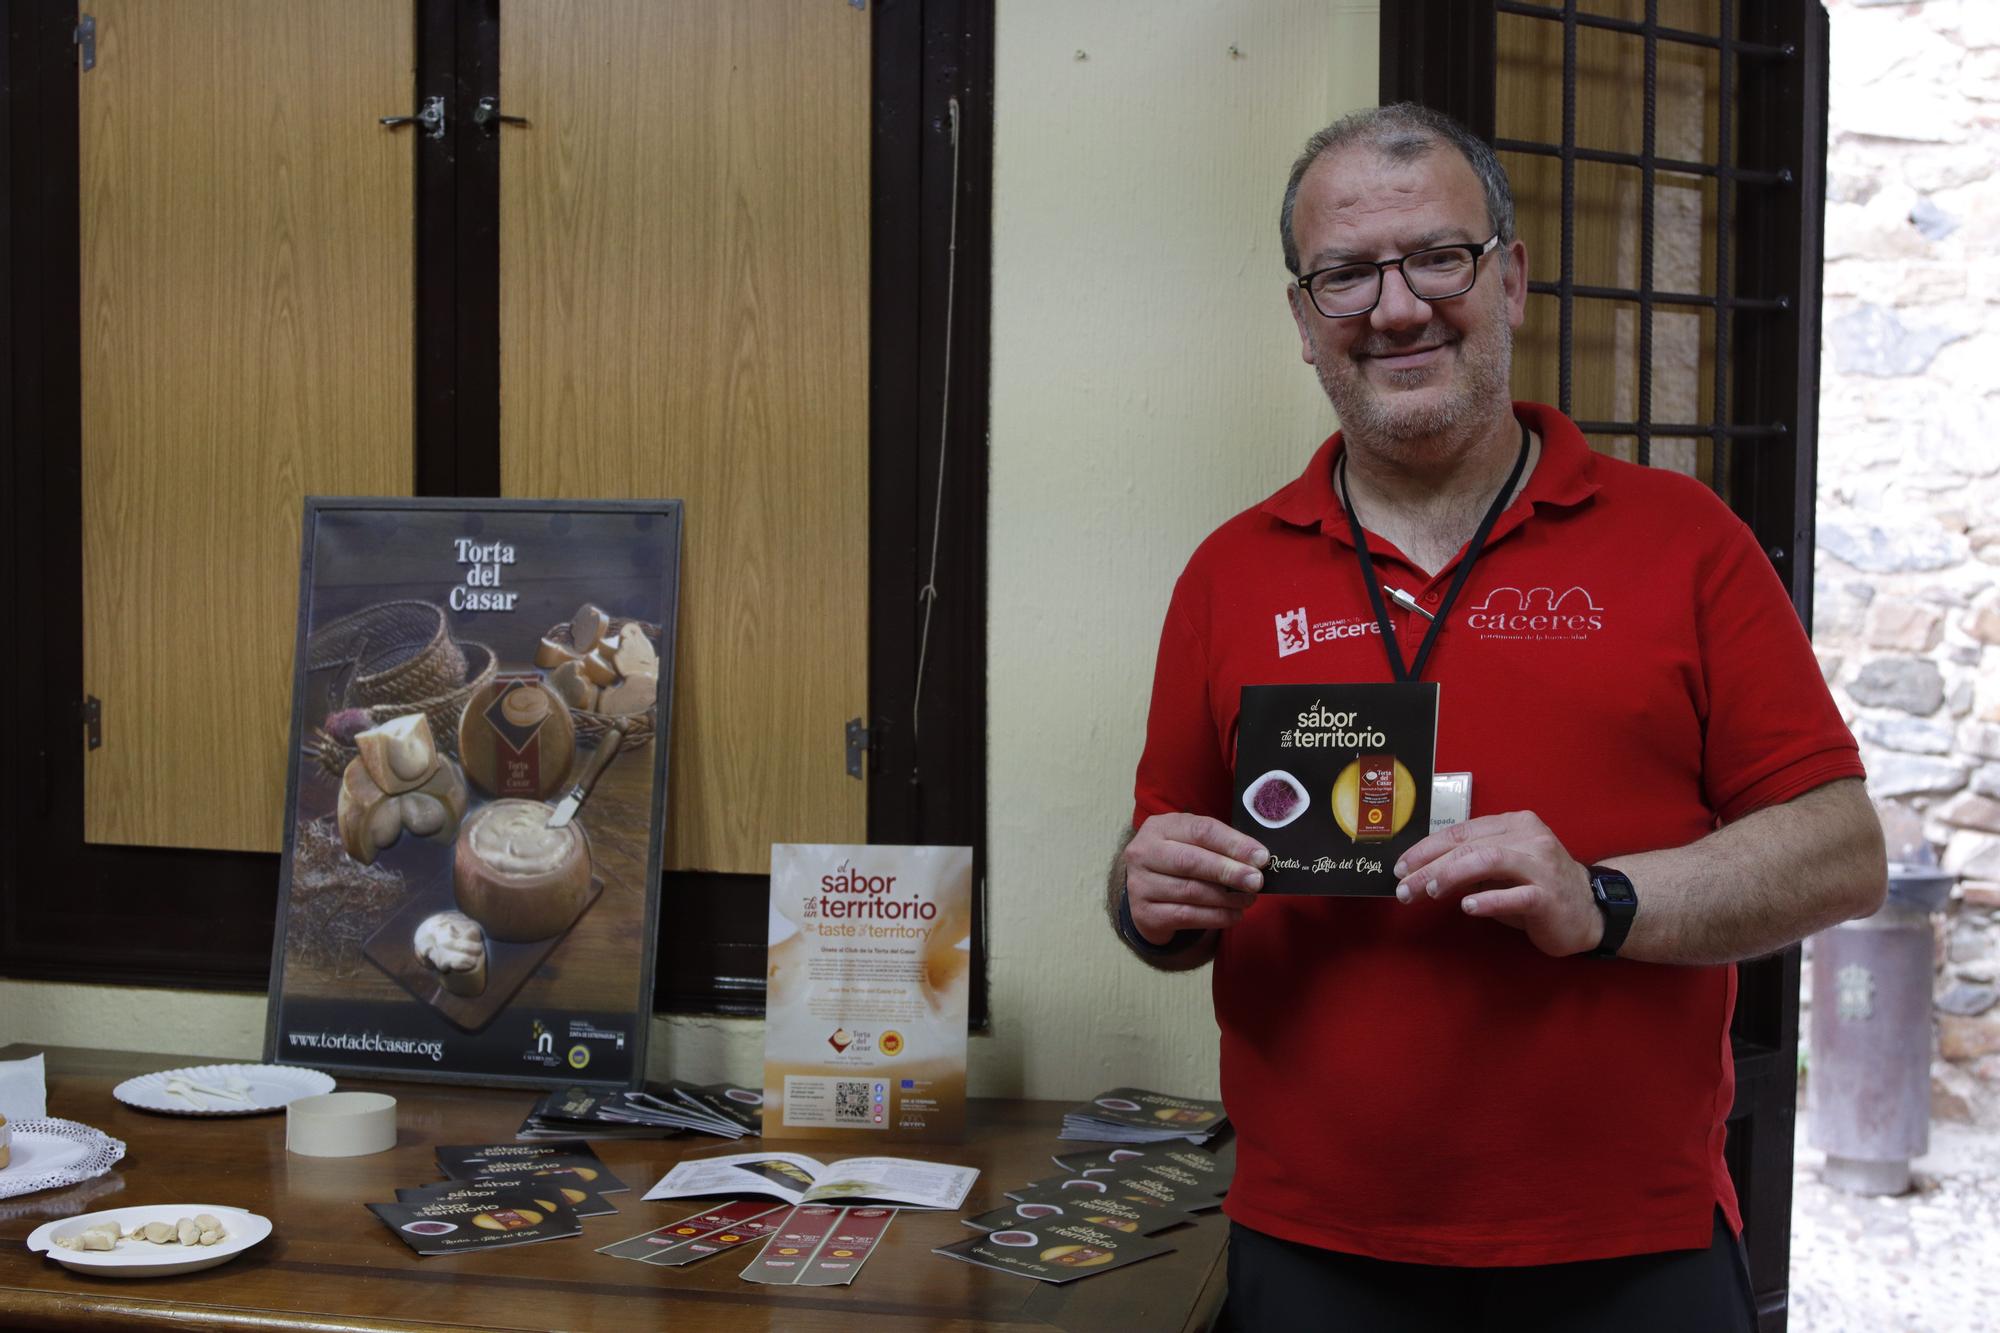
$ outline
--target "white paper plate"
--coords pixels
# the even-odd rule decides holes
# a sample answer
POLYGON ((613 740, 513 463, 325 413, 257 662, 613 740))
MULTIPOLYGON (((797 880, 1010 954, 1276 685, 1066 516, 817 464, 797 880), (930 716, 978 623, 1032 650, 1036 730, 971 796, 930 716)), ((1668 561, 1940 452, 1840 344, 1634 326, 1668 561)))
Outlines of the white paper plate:
POLYGON ((192 1203, 127 1207, 107 1210, 44 1224, 27 1236, 27 1246, 74 1270, 104 1277, 155 1277, 190 1272, 220 1265, 269 1237, 273 1226, 267 1218, 236 1208, 210 1204, 192 1203), (56 1244, 56 1238, 75 1236, 97 1221, 116 1221, 124 1231, 154 1220, 170 1223, 203 1213, 212 1214, 222 1222, 226 1237, 211 1246, 158 1245, 143 1241, 123 1240, 111 1251, 75 1251, 56 1244))
POLYGON ((336 1081, 320 1071, 291 1066, 238 1064, 190 1067, 158 1072, 129 1079, 115 1086, 112 1093, 118 1101, 138 1109, 165 1114, 208 1117, 262 1114, 284 1109, 292 1100, 333 1090, 336 1081), (227 1089, 235 1078, 248 1084, 246 1104, 198 1092, 194 1094, 202 1106, 166 1091, 170 1078, 227 1089))
POLYGON ((0 1172, 0 1199, 76 1184, 102 1175, 124 1156, 126 1145, 94 1128, 68 1120, 44 1117, 11 1122, 11 1154, 9 1166, 0 1172))

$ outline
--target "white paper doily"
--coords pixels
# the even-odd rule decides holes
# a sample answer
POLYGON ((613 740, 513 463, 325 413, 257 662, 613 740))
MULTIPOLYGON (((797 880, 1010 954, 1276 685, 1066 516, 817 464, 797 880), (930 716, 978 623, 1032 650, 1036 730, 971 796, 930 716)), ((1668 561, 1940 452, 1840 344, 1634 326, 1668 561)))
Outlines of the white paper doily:
POLYGON ((11 1162, 0 1174, 0 1199, 77 1184, 104 1174, 125 1155, 126 1144, 90 1126, 64 1119, 45 1117, 11 1122, 11 1162))

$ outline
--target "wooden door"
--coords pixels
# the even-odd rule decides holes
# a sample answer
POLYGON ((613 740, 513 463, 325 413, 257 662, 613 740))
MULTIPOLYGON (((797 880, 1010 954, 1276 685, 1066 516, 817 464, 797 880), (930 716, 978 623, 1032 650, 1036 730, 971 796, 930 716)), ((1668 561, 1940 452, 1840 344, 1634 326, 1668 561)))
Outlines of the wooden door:
POLYGON ((409 495, 412 476, 413 157, 408 130, 388 131, 376 118, 414 110, 413 0, 90 0, 97 29, 96 68, 79 74, 85 689, 102 700, 104 744, 86 759, 86 839, 96 842, 275 852, 281 845, 302 499, 307 494, 409 495))
POLYGON ((687 502, 666 853, 669 868, 765 874, 771 841, 865 841, 864 789, 843 767, 844 721, 866 713, 870 15, 846 3, 657 3, 652 0, 509 0, 502 12, 501 109, 531 123, 503 128, 501 235, 501 468, 509 497, 683 498, 687 502))

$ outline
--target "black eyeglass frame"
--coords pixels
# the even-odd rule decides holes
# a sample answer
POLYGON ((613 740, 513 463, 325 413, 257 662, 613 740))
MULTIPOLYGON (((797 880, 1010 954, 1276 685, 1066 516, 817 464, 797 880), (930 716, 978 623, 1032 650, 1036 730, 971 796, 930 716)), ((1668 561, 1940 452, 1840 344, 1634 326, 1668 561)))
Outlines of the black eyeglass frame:
POLYGON ((1417 299, 1430 303, 1453 299, 1471 290, 1480 277, 1479 260, 1496 249, 1502 240, 1498 231, 1483 244, 1463 243, 1426 247, 1389 260, 1377 261, 1350 260, 1311 271, 1295 279, 1296 285, 1303 290, 1311 304, 1323 317, 1331 319, 1352 318, 1368 314, 1379 305, 1384 288, 1386 271, 1394 267, 1401 273, 1406 287, 1417 299), (1361 309, 1337 313, 1329 312, 1319 305, 1310 284, 1319 275, 1341 269, 1353 269, 1371 265, 1376 271, 1376 292, 1373 300, 1361 309), (1464 251, 1470 256, 1472 267, 1465 285, 1452 293, 1426 296, 1416 291, 1403 267, 1410 260, 1447 251, 1464 251))

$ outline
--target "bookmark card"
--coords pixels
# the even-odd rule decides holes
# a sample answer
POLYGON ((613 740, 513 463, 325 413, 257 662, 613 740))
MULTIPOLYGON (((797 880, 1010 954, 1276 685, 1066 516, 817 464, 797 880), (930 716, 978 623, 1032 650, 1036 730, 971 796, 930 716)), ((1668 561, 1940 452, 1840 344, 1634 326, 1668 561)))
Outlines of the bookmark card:
POLYGON ((368 1208, 418 1255, 427 1257, 487 1248, 505 1247, 574 1236, 582 1230, 575 1213, 565 1205, 520 1190, 469 1185, 449 1187, 452 1197, 385 1204, 367 1204, 368 1208))
POLYGON ((1273 855, 1264 872, 1264 892, 1332 896, 1393 896, 1397 881, 1392 869, 1401 854, 1430 833, 1439 687, 1430 683, 1244 686, 1241 692, 1232 814, 1234 826, 1258 839, 1273 855))
POLYGON ((600 1248, 597 1252, 660 1266, 682 1266, 770 1235, 790 1211, 785 1205, 764 1200, 731 1202, 641 1235, 600 1248))
POLYGON ((468 1179, 489 1175, 512 1175, 523 1169, 545 1169, 571 1172, 596 1194, 624 1192, 630 1188, 615 1176, 583 1139, 570 1139, 528 1143, 512 1143, 489 1145, 447 1145, 436 1149, 437 1164, 453 1179, 468 1179))
POLYGON ((1033 1226, 1051 1220, 1083 1223, 1125 1233, 1149 1235, 1195 1220, 1187 1213, 1166 1207, 1146 1196, 1133 1197, 1098 1194, 1073 1197, 1038 1197, 1017 1202, 960 1220, 970 1228, 987 1232, 1033 1226))
POLYGON ((879 1207, 842 1207, 827 1205, 803 1205, 792 1210, 758 1256, 742 1273, 743 1279, 764 1284, 812 1286, 847 1285, 852 1280, 880 1242, 894 1216, 894 1209, 879 1207))
POLYGON ((1175 1248, 1158 1240, 1083 1223, 1046 1222, 1000 1230, 935 1249, 935 1253, 958 1260, 1055 1283, 1065 1283, 1171 1252, 1175 1248))

